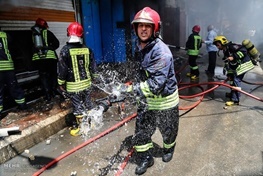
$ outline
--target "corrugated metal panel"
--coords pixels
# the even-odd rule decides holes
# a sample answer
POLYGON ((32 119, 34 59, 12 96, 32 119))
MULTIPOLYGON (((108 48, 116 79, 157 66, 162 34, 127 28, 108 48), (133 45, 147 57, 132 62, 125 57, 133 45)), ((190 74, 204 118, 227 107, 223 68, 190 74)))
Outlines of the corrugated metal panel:
POLYGON ((67 28, 69 24, 69 22, 50 22, 49 25, 49 30, 53 32, 60 42, 60 47, 56 50, 57 52, 58 55, 61 49, 66 43, 68 41, 67 32, 67 28))
MULTIPOLYGON (((67 34, 67 28, 69 24, 69 22, 48 22, 49 28, 49 30, 53 32, 60 42, 60 46, 57 50, 58 53, 64 44, 65 45, 68 39, 67 34)), ((35 23, 35 21, 1 21, 0 19, 0 23, 3 31, 9 31, 26 30, 30 30, 30 29, 35 23)))
POLYGON ((37 19, 39 17, 43 18, 47 21, 58 21, 65 22, 65 21, 69 22, 74 20, 75 19, 74 16, 75 16, 74 12, 65 11, 54 9, 47 9, 31 7, 17 7, 9 10, 8 11, 0 12, 0 20, 15 20, 28 21, 37 19))
POLYGON ((10 30, 8 31, 13 30, 30 30, 30 28, 34 25, 35 21, 14 21, 4 20, 0 20, 0 26, 2 29, 2 30, 6 31, 10 30))
POLYGON ((35 20, 40 17, 46 20, 48 24, 51 31, 56 35, 59 40, 61 44, 65 44, 67 39, 66 32, 67 27, 71 21, 75 21, 74 11, 72 3, 72 0, 55 0, 57 1, 51 0, 11 0, 13 1, 0 2, 1 9, 0 12, 0 27, 5 31, 16 31, 29 30, 35 24, 35 20), (6 7, 4 11, 2 7, 6 7))
POLYGON ((0 10, 1 11, 5 11, 5 9, 8 9, 18 7, 31 7, 47 9, 57 9, 67 11, 74 11, 73 8, 72 0, 9 0, 4 2, 0 2, 0 6, 3 7, 7 7, 5 8, 0 10))

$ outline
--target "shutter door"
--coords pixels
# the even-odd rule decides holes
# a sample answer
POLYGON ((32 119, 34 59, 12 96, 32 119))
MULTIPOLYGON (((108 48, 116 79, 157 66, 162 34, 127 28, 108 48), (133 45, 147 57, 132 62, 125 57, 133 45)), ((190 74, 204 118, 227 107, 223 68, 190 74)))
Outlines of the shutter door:
MULTIPOLYGON (((46 20, 49 26, 49 30, 53 32, 56 36, 60 42, 60 47, 56 51, 58 55, 61 49, 65 44, 67 40, 67 34, 66 30, 69 23, 75 21, 75 13, 72 0, 10 0, 0 1, 0 26, 3 31, 9 32, 19 48, 15 52, 13 59, 15 64, 15 70, 19 78, 20 77, 27 77, 27 72, 31 75, 32 65, 32 57, 31 53, 32 47, 30 42, 32 41, 31 28, 35 23, 36 18, 42 18, 46 20)), ((20 81, 20 79, 17 80, 20 81)))
MULTIPOLYGON (((49 29, 56 35, 59 40, 61 45, 64 45, 67 40, 66 29, 69 23, 75 21, 75 15, 72 0, 43 0, 39 1, 33 0, 20 0, 18 1, 12 1, 0 2, 1 9, 0 12, 0 27, 5 31, 29 30, 35 24, 35 20, 39 17, 45 19, 49 25, 49 29)), ((59 48, 57 51, 61 50, 59 48)))

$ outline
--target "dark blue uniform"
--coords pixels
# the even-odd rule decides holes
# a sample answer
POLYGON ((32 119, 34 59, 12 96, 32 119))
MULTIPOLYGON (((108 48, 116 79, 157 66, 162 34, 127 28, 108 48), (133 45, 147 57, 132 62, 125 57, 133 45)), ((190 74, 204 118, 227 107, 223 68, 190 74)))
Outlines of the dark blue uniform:
POLYGON ((137 75, 135 75, 139 94, 138 109, 136 121, 136 127, 134 141, 136 141, 135 146, 134 146, 137 152, 147 152, 153 145, 151 138, 157 127, 158 127, 163 137, 163 145, 164 149, 174 149, 176 143, 175 142, 177 136, 179 120, 179 111, 178 109, 179 99, 177 82, 175 74, 173 59, 171 52, 165 43, 158 38, 157 38, 147 44, 142 50, 138 44, 135 53, 135 61, 138 66, 136 71, 137 75))
POLYGON ((73 105, 73 111, 74 115, 80 118, 89 110, 92 108, 92 104, 90 96, 90 90, 92 79, 96 73, 96 65, 92 51, 84 45, 78 42, 76 43, 67 43, 61 50, 58 65, 58 85, 65 85, 66 90, 70 95, 71 100, 73 105))
POLYGON ((23 89, 20 88, 17 81, 14 69, 14 64, 10 53, 8 47, 8 35, 4 32, 0 31, 0 113, 3 109, 3 103, 4 89, 6 85, 7 89, 10 93, 10 94, 14 99, 21 109, 25 109, 25 98, 23 89))
MULTIPOLYGON (((37 69, 38 69, 41 82, 42 86, 42 90, 43 89, 45 94, 46 100, 50 101, 52 97, 54 97, 56 93, 57 85, 57 56, 55 51, 59 46, 59 41, 54 34, 50 31, 46 29, 40 27, 41 31, 41 37, 42 35, 44 45, 42 49, 40 50, 34 47, 33 49, 33 53, 32 60, 37 69)), ((36 42, 33 36, 33 43, 36 42)))

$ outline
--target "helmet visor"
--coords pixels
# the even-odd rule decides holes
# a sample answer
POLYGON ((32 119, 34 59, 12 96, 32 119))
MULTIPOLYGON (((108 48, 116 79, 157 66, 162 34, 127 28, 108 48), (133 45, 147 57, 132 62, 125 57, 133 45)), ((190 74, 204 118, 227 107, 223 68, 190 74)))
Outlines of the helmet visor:
POLYGON ((137 19, 133 20, 131 24, 138 23, 148 23, 153 24, 155 23, 151 20, 142 18, 137 19))

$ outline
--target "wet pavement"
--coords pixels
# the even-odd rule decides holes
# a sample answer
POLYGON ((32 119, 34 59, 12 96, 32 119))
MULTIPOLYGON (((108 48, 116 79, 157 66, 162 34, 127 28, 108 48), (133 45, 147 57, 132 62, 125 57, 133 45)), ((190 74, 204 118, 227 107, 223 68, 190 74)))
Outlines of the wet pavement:
MULTIPOLYGON (((143 175, 150 176, 155 175, 176 176, 211 176, 218 175, 227 176, 231 175, 246 176, 254 176, 263 175, 263 102, 246 95, 242 95, 240 105, 226 108, 224 104, 226 100, 225 93, 230 91, 228 87, 220 86, 212 92, 207 93, 200 104, 191 110, 187 109, 201 98, 199 97, 185 99, 181 98, 179 107, 187 110, 180 110, 180 116, 179 131, 173 160, 168 163, 163 163, 161 157, 160 149, 162 146, 162 139, 158 129, 152 138, 154 142, 154 156, 155 164, 143 175)), ((134 175, 136 157, 134 152, 126 164, 124 161, 131 150, 131 142, 134 131, 134 119, 132 115, 135 113, 134 105, 130 103, 130 99, 126 99, 124 112, 120 113, 119 108, 120 104, 116 103, 104 114, 103 125, 100 129, 92 129, 87 136, 75 137, 70 136, 68 128, 62 125, 54 135, 50 135, 32 147, 28 147, 29 153, 23 152, 0 166, 0 176, 19 176, 24 175, 28 176, 36 173, 46 176, 52 176, 56 175, 69 176, 75 172, 77 176, 102 176, 107 175, 111 176, 115 175, 130 176, 134 175), (45 165, 51 162, 54 163, 45 170, 38 172, 45 165), (122 123, 125 118, 130 118, 130 122, 122 123), (120 166, 127 164, 123 171, 120 166)), ((263 83, 263 75, 262 66, 258 66, 246 75, 244 80, 249 83, 243 83, 243 90, 256 97, 263 98, 262 86, 256 83, 263 83)), ((222 74, 222 68, 223 64, 220 58, 218 60, 215 78, 208 77, 204 72, 207 66, 207 54, 197 60, 201 74, 199 80, 191 83, 202 83, 214 81, 218 81, 222 82, 225 78, 222 74)), ((197 87, 191 87, 180 91, 180 95, 192 95, 201 92, 201 89, 197 87)), ((54 118, 52 114, 58 114, 65 111, 55 106, 46 112, 45 119, 49 117, 54 118)), ((181 80, 180 88, 185 85, 182 83, 190 83, 189 78, 185 76, 188 66, 179 76, 181 80)), ((176 67, 181 67, 187 59, 183 58, 176 62, 176 67)), ((206 90, 212 87, 212 85, 206 85, 202 88, 206 90)), ((30 122, 38 123, 35 118, 31 118, 30 122)), ((48 130, 42 132, 42 136, 48 136, 45 134, 48 130)), ((63 120, 63 116, 57 118, 63 120)), ((9 126, 16 122, 14 120, 9 126)))

